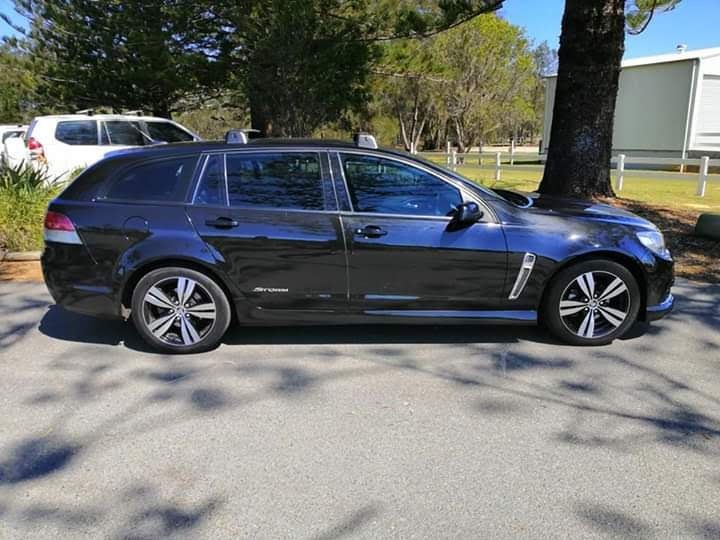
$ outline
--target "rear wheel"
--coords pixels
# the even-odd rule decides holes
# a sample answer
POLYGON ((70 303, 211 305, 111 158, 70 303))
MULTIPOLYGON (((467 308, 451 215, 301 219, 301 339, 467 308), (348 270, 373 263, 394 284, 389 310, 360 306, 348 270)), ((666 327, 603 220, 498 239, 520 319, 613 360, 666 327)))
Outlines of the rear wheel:
POLYGON ((182 353, 191 353, 209 350, 217 345, 225 333, 230 321, 230 307, 226 295, 216 282, 204 274, 193 270, 177 267, 171 267, 151 271, 140 280, 134 290, 132 300, 132 319, 138 331, 145 341, 154 348, 165 352, 182 353))
POLYGON ((627 268, 615 262, 606 260, 590 260, 570 267, 560 272, 549 285, 542 308, 542 319, 550 331, 558 338, 568 343, 578 345, 599 345, 606 344, 623 335, 635 323, 641 302, 640 290, 635 278, 627 268))

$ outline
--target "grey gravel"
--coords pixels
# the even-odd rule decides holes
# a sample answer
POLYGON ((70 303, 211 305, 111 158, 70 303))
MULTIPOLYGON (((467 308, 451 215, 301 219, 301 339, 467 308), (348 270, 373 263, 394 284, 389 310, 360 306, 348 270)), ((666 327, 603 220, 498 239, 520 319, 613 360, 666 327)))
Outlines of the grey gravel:
POLYGON ((202 355, 175 357, 150 353, 128 324, 90 319, 54 308, 43 285, 0 284, 0 539, 51 538, 630 538, 720 538, 720 287, 679 282, 677 313, 657 324, 636 327, 631 337, 602 348, 573 348, 554 342, 538 329, 483 327, 332 327, 233 330, 219 349, 202 355))

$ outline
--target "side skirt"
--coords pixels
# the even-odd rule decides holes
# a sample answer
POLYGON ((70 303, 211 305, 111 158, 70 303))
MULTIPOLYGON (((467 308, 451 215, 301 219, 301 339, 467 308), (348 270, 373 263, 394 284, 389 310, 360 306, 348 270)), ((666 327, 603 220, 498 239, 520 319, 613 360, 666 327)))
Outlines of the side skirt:
POLYGON ((533 325, 537 323, 537 311, 533 310, 367 310, 363 312, 351 312, 315 310, 278 310, 256 309, 250 317, 239 317, 240 324, 261 326, 270 325, 340 325, 361 324, 454 325, 472 324, 525 325, 533 325))

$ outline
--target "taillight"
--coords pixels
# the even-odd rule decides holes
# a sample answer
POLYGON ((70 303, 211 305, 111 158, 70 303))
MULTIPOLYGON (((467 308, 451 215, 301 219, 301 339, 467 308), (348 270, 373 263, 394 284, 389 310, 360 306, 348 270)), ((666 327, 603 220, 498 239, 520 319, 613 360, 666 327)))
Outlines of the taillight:
POLYGON ((64 214, 52 211, 48 211, 45 218, 44 229, 44 238, 46 242, 52 242, 70 244, 82 244, 82 243, 71 220, 64 214))
POLYGON ((34 138, 30 137, 27 142, 27 149, 30 150, 42 150, 42 144, 34 138))
POLYGON ((75 231, 75 228, 72 222, 68 217, 63 214, 56 212, 48 211, 45 218, 45 229, 51 230, 70 231, 75 231))

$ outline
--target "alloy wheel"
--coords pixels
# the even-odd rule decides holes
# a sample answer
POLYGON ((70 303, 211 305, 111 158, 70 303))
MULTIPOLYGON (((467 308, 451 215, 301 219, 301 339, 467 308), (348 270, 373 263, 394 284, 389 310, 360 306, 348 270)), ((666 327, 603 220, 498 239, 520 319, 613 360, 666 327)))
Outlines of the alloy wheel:
POLYGON ((158 339, 172 346, 191 346, 200 342, 210 333, 215 323, 217 312, 216 306, 210 294, 201 284, 194 280, 186 277, 172 277, 160 280, 149 288, 143 299, 143 321, 150 332, 158 339))
POLYGON ((559 310, 561 321, 569 331, 582 338, 589 339, 597 339, 607 336, 620 327, 627 318, 631 305, 631 296, 627 285, 621 278, 610 272, 604 271, 590 271, 582 274, 575 278, 565 289, 560 299, 559 310))

